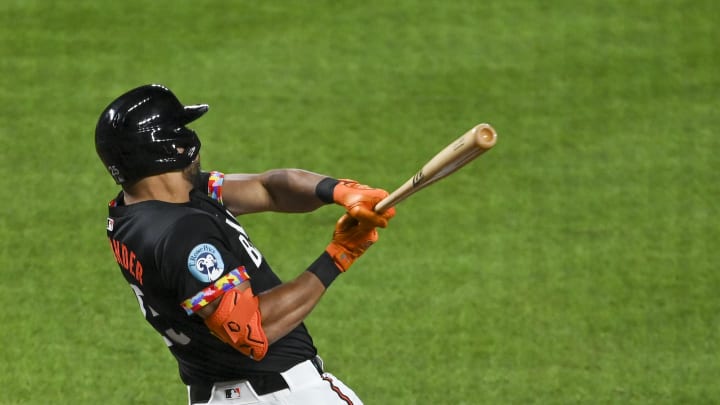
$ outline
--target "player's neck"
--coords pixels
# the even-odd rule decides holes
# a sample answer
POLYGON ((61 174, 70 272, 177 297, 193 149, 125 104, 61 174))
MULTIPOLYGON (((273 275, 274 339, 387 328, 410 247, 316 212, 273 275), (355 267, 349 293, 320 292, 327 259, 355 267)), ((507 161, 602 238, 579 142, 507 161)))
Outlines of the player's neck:
POLYGON ((189 194, 192 188, 190 182, 186 180, 181 172, 170 172, 154 176, 147 177, 124 189, 124 203, 128 205, 144 201, 154 200, 175 203, 183 203, 189 201, 189 194))

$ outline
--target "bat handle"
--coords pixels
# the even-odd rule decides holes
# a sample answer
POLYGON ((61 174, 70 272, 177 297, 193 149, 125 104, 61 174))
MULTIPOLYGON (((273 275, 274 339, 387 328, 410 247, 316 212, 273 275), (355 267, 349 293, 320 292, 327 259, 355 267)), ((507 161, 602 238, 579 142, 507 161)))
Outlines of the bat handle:
POLYGON ((399 201, 393 201, 396 199, 392 198, 391 199, 392 195, 389 195, 389 196, 380 201, 374 208, 374 211, 379 214, 382 214, 396 204, 399 201))
POLYGON ((408 190, 412 190, 412 179, 410 179, 402 186, 397 189, 391 193, 386 197, 375 205, 374 210, 376 213, 381 214, 393 207, 400 202, 409 196, 412 192, 408 192, 408 190))

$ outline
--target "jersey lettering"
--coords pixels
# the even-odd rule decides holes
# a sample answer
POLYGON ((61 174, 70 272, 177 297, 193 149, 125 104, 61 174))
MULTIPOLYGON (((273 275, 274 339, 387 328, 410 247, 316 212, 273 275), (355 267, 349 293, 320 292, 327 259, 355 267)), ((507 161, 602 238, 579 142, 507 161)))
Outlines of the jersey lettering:
MULTIPOLYGON (((182 333, 170 328, 169 328, 161 335, 167 346, 172 346, 176 343, 180 345, 186 345, 190 343, 191 339, 182 333)), ((147 318, 148 309, 151 314, 151 318, 156 318, 160 315, 153 308, 145 303, 143 299, 144 295, 141 289, 134 284, 129 284, 135 294, 140 306, 140 309, 144 317, 152 324, 152 320, 147 318)))
POLYGON ((137 258, 135 252, 131 250, 123 243, 114 239, 109 238, 111 248, 118 264, 132 276, 141 285, 143 285, 143 266, 137 258))
POLYGON ((239 233, 239 240, 243 246, 257 268, 260 268, 263 259, 261 254, 258 249, 253 246, 243 228, 238 224, 226 218, 226 223, 233 228, 239 233))

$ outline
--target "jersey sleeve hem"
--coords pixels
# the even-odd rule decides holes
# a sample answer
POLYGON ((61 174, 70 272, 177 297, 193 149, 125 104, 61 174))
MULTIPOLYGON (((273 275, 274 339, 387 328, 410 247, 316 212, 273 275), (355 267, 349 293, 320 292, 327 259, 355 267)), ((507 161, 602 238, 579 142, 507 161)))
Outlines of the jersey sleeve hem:
POLYGON ((251 280, 244 266, 240 266, 218 279, 215 283, 210 285, 191 297, 190 297, 180 303, 188 315, 191 315, 212 302, 228 291, 246 281, 251 280))
POLYGON ((224 173, 217 171, 211 171, 207 185, 208 196, 216 201, 222 205, 223 203, 222 197, 224 177, 224 173))

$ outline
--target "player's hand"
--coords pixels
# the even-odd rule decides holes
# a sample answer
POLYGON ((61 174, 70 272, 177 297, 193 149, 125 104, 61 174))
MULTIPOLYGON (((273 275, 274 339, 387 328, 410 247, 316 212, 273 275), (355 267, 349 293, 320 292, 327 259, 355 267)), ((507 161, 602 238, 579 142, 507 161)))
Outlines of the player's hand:
MULTIPOLYGON (((338 268, 343 272, 347 270, 357 258, 358 258, 371 246, 378 240, 378 233, 373 223, 360 221, 346 213, 337 222, 331 243, 327 246, 326 250, 333 259, 338 268)), ((381 215, 386 224, 395 214, 394 208, 392 208, 381 215)))
POLYGON ((333 198, 334 202, 345 207, 348 214, 359 222, 372 224, 375 227, 385 228, 388 224, 388 217, 376 213, 372 208, 389 194, 386 190, 374 188, 361 184, 356 181, 347 179, 340 179, 333 191, 333 198))

